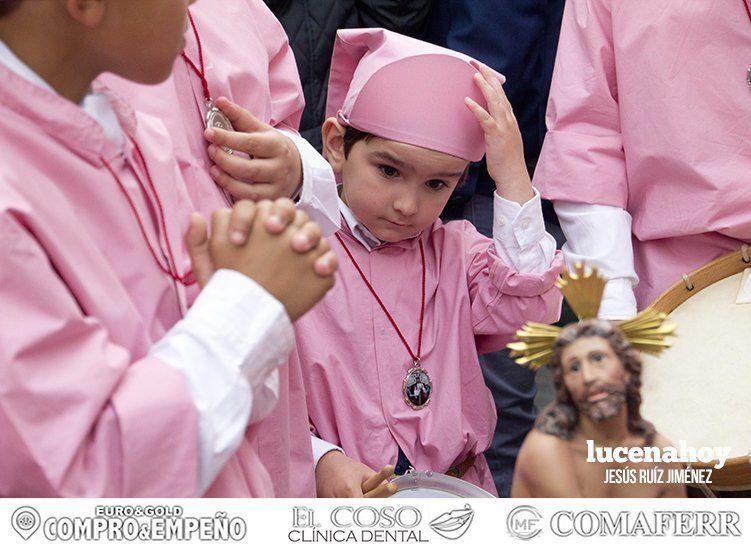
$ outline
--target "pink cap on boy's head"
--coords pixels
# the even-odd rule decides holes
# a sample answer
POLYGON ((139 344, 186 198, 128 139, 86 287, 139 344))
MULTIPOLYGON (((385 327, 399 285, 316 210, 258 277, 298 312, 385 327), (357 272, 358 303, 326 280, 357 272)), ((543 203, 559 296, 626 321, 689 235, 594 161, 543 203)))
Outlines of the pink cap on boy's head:
MULTIPOLYGON (((485 153, 484 133, 477 120, 463 101, 468 96, 485 108, 487 103, 473 80, 473 75, 478 72, 475 60, 463 54, 383 29, 354 29, 338 31, 333 53, 327 100, 327 117, 336 116, 345 124, 377 136, 446 153, 471 161, 479 161, 485 153)), ((496 74, 502 83, 505 79, 501 74, 496 74)))

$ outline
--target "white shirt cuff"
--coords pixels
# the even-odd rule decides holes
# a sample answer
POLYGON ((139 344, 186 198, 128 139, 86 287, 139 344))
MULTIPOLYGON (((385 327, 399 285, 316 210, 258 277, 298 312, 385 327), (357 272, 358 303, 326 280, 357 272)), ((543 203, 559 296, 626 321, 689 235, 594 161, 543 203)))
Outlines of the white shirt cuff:
POLYGON ((334 174, 328 162, 302 137, 292 131, 279 129, 290 138, 297 148, 301 158, 303 177, 302 187, 298 202, 298 207, 306 212, 322 229, 324 236, 329 236, 340 229, 340 216, 338 204, 338 194, 334 174))
POLYGON ((197 298, 185 319, 191 319, 221 340, 224 357, 232 366, 240 368, 254 390, 264 382, 267 375, 280 364, 286 361, 294 343, 294 330, 283 305, 258 284, 246 276, 236 271, 223 269, 216 272, 197 298))
POLYGON ((554 239, 545 229, 539 192, 534 188, 534 197, 522 205, 503 198, 494 192, 494 216, 493 233, 496 251, 501 259, 521 273, 542 273, 550 266, 555 254, 556 245, 554 239))
POLYGON ((343 451, 340 447, 330 443, 312 434, 311 435, 311 444, 313 452, 314 465, 317 466, 318 463, 323 456, 333 450, 337 450, 343 453, 343 451))
POLYGON ((637 306, 632 282, 626 278, 618 278, 607 281, 598 314, 599 319, 616 320, 624 320, 635 316, 637 312, 637 306))
POLYGON ((600 309, 599 316, 604 319, 622 319, 634 316, 637 310, 633 288, 639 281, 634 268, 632 236, 631 229, 632 220, 630 214, 621 208, 611 206, 560 201, 553 203, 567 241, 562 248, 568 268, 578 262, 597 267, 604 277, 608 279, 600 309))
POLYGON ((251 414, 268 413, 276 400, 273 375, 277 366, 287 359, 293 343, 293 328, 281 303, 256 283, 240 273, 228 270, 218 270, 206 285, 184 318, 150 349, 149 354, 178 369, 184 376, 198 412, 199 424, 199 494, 203 494, 241 442, 251 414))

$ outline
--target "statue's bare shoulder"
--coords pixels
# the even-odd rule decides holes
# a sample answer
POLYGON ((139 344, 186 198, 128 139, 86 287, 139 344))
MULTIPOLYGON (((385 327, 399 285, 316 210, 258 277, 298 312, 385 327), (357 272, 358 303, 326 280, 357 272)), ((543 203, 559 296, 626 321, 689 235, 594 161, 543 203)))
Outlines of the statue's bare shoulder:
POLYGON ((528 434, 520 450, 517 460, 512 489, 512 497, 575 497, 581 495, 574 475, 571 447, 567 441, 533 428, 528 434))

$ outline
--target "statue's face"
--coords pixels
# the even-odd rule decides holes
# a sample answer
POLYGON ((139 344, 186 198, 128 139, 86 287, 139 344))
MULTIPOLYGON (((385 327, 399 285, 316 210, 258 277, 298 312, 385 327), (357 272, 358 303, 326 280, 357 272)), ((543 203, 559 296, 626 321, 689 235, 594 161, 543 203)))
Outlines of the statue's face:
POLYGON ((625 403, 628 374, 623 364, 606 339, 594 336, 581 338, 562 349, 561 360, 564 383, 581 414, 596 422, 608 419, 619 413, 625 403))

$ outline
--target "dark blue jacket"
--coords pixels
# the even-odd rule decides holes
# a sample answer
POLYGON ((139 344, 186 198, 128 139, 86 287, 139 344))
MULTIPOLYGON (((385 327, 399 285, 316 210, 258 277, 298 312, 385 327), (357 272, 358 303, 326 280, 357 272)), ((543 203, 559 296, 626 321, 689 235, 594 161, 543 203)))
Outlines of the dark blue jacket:
MULTIPOLYGON (((545 112, 560 28, 564 0, 435 0, 429 20, 427 39, 432 42, 470 55, 505 75, 507 79, 504 89, 514 109, 522 134, 527 162, 530 166, 535 164, 540 151, 545 131, 545 112)), ((492 195, 494 184, 487 173, 483 162, 472 168, 470 178, 458 193, 466 197, 476 193, 492 195)))

